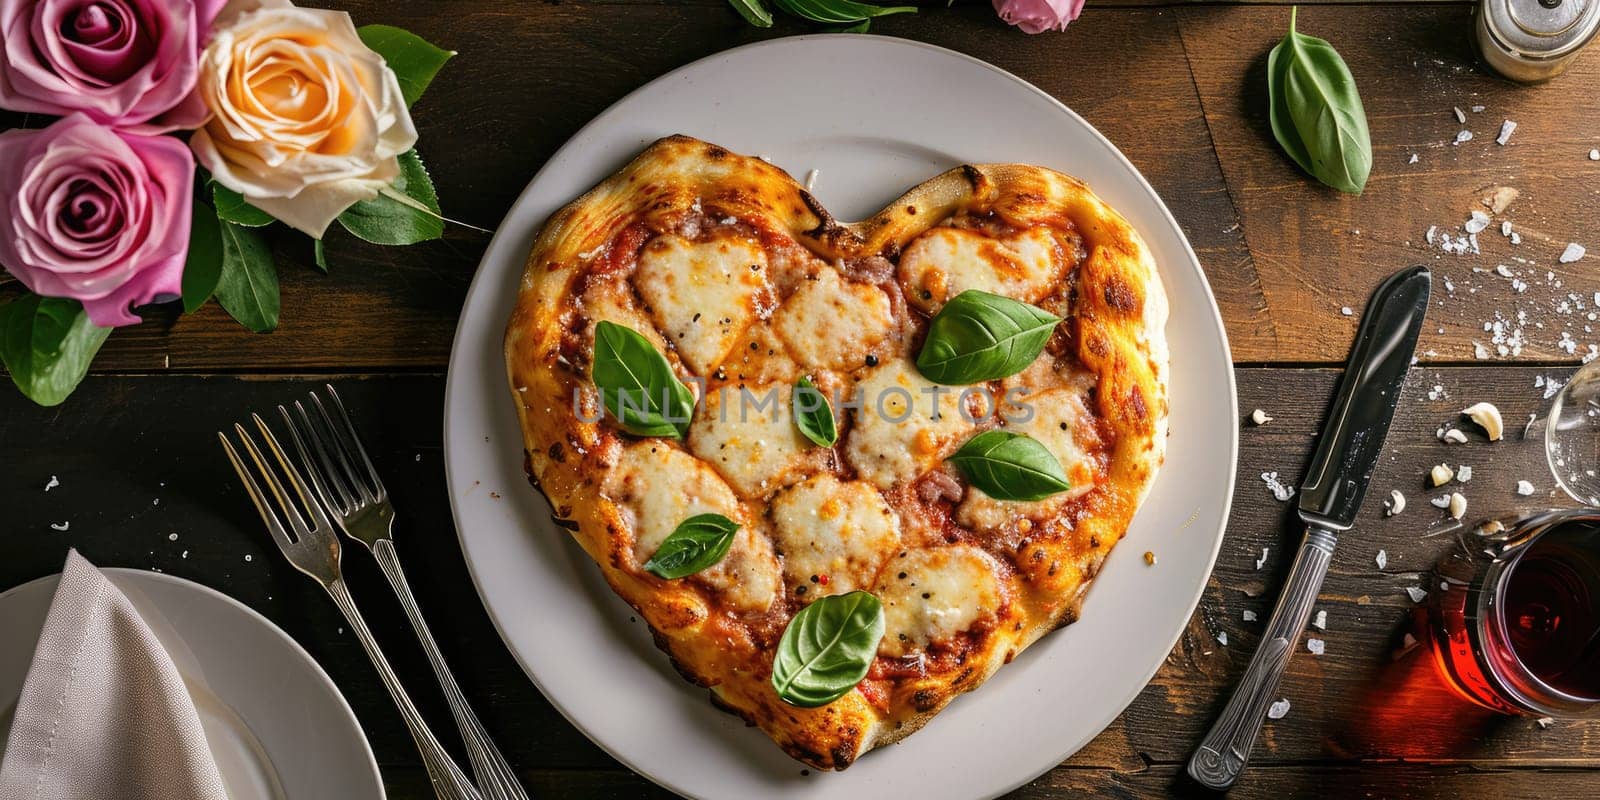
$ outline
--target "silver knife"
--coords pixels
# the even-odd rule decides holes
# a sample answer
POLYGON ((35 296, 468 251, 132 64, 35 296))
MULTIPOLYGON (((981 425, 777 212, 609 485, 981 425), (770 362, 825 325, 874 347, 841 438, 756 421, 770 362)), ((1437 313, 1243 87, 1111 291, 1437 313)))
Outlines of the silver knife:
POLYGON ((1305 627, 1325 577, 1338 534, 1351 529, 1380 454, 1427 309, 1432 277, 1424 266, 1414 266, 1390 276, 1378 288, 1369 303, 1310 466, 1301 485, 1298 512, 1307 529, 1284 588, 1257 649, 1238 688, 1188 763, 1188 774, 1204 786, 1221 791, 1231 787, 1243 769, 1300 634, 1305 627))

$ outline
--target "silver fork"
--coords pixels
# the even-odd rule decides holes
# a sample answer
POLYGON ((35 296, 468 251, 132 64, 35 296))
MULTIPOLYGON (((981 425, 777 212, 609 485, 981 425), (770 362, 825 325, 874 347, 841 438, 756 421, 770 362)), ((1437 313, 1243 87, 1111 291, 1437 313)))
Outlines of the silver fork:
POLYGON ((294 415, 283 405, 278 406, 303 462, 307 464, 312 486, 344 533, 370 549, 401 603, 441 685, 463 739, 479 789, 487 800, 528 800, 513 771, 472 710, 442 656, 414 598, 398 558, 391 532, 395 514, 389 496, 333 386, 325 385, 330 402, 325 404, 315 391, 308 394, 316 419, 299 400, 294 403, 294 415))
POLYGON ((406 693, 364 621, 342 577, 340 565, 340 545, 332 523, 259 415, 251 414, 254 421, 300 505, 292 499, 246 429, 236 422, 234 429, 280 510, 276 513, 243 459, 225 434, 219 431, 218 438, 270 533, 290 563, 322 585, 346 619, 372 661, 417 744, 439 800, 483 800, 481 796, 436 739, 406 693), (309 520, 300 514, 303 507, 309 520), (289 528, 279 518, 280 511, 289 528))

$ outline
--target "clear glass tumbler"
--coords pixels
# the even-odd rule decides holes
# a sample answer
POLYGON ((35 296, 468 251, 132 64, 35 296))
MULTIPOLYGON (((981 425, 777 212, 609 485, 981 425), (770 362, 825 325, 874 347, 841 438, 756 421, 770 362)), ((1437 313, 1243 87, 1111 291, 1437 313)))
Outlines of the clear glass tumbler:
POLYGON ((1525 439, 1541 442, 1553 477, 1563 490, 1581 504, 1600 507, 1600 361, 1593 361, 1577 370, 1568 381, 1555 392, 1544 416, 1531 419, 1525 431, 1525 439))
POLYGON ((1438 566, 1427 609, 1427 640, 1439 672, 1448 684, 1468 701, 1505 713, 1568 718, 1600 715, 1600 508, 1547 511, 1524 519, 1484 541, 1491 545, 1485 552, 1451 554, 1438 566))

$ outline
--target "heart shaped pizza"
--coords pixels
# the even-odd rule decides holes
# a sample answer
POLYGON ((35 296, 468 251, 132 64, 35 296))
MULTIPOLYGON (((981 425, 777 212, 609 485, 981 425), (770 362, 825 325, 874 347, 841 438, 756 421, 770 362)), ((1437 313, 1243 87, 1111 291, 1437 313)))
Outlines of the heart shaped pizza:
POLYGON ((840 224, 792 177, 765 161, 677 135, 658 141, 616 174, 551 217, 533 245, 504 342, 508 376, 523 430, 529 476, 620 596, 637 609, 684 678, 709 689, 713 702, 760 727, 791 756, 816 768, 843 769, 866 751, 908 736, 1047 632, 1074 621, 1086 589, 1133 518, 1163 459, 1168 411, 1165 297, 1153 259, 1134 229, 1078 180, 1044 168, 1014 164, 961 166, 915 187, 869 220, 840 224))

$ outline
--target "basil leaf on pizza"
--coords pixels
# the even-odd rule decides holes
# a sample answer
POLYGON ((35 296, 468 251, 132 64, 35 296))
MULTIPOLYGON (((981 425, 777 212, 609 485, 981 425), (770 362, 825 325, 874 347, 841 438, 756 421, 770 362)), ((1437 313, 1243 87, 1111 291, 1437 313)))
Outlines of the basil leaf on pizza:
POLYGON ((948 459, 958 466, 971 483, 995 500, 1037 501, 1071 488, 1070 483, 1058 459, 1043 445, 1031 437, 1002 430, 990 430, 975 436, 948 459))
POLYGON ((641 436, 684 437, 693 411, 694 399, 690 391, 675 375, 670 363, 644 336, 624 326, 606 320, 596 324, 593 364, 590 375, 599 391, 604 408, 630 433, 641 436))
POLYGON ((939 383, 954 385, 970 384, 1007 377, 1021 371, 1039 356, 1060 318, 1034 306, 999 295, 977 290, 966 290, 947 302, 930 323, 928 335, 915 362, 923 376, 939 383))
POLYGON ((874 659, 885 630, 885 618, 881 602, 867 591, 854 591, 844 594, 819 598, 797 613, 783 633, 773 663, 771 683, 783 701, 796 706, 809 708, 823 706, 845 695, 864 679, 874 659))
POLYGON ((644 565, 644 569, 664 579, 670 580, 685 577, 711 567, 725 557, 740 525, 721 514, 707 513, 691 517, 679 524, 644 565))
POLYGON ((795 424, 801 433, 809 440, 818 446, 830 447, 836 443, 838 435, 835 419, 830 405, 826 397, 808 377, 802 377, 795 385, 792 400, 795 424))

